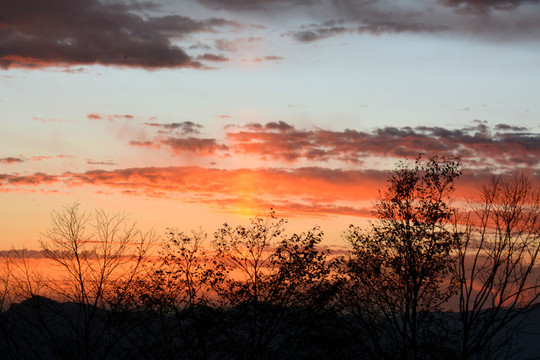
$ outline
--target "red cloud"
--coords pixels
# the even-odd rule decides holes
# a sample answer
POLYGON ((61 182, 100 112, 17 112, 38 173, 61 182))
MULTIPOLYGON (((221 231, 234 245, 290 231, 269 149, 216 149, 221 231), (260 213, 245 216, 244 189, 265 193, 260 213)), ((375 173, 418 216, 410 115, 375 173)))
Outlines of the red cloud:
POLYGON ((493 130, 483 123, 467 128, 450 130, 437 127, 407 127, 401 128, 389 127, 378 129, 372 132, 363 132, 354 130, 334 131, 320 129, 308 130, 299 130, 284 122, 273 122, 264 124, 250 123, 239 130, 228 130, 226 137, 230 143, 230 149, 235 153, 258 156, 263 159, 293 162, 301 160, 318 161, 337 160, 359 164, 365 157, 388 157, 401 158, 405 156, 414 157, 421 153, 431 156, 436 154, 450 156, 461 155, 467 165, 472 165, 475 160, 480 160, 484 165, 501 166, 540 166, 540 134, 527 132, 520 128, 499 124, 493 130))
POLYGON ((6 184, 13 185, 33 185, 50 184, 58 181, 59 180, 58 176, 54 175, 50 175, 42 173, 36 173, 32 175, 23 176, 11 175, 4 175, 4 178, 0 177, 0 180, 4 180, 6 184))
POLYGON ((0 164, 10 164, 24 162, 24 160, 20 158, 14 157, 7 157, 3 158, 0 158, 0 164))
POLYGON ((100 120, 102 119, 101 115, 95 113, 91 113, 87 115, 87 118, 91 120, 100 120))
POLYGON ((128 120, 133 120, 134 116, 133 115, 125 114, 121 115, 117 114, 107 115, 103 115, 95 113, 91 113, 86 116, 90 120, 101 120, 106 119, 110 122, 121 119, 128 120))

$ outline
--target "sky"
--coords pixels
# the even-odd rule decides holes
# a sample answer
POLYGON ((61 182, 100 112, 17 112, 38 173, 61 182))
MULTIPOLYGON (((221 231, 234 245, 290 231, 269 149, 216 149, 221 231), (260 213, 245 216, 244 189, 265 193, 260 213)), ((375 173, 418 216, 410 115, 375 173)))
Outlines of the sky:
POLYGON ((334 244, 348 225, 365 223, 376 195, 396 162, 418 156, 462 156, 464 173, 458 184, 458 197, 470 193, 493 175, 523 169, 537 182, 540 178, 540 0, 156 0, 152 1, 64 0, 0 0, 0 248, 36 248, 50 223, 50 212, 79 201, 83 208, 127 213, 144 228, 153 227, 159 234, 169 227, 187 231, 200 227, 211 233, 223 222, 237 223, 275 208, 277 215, 288 218, 292 231, 320 225, 334 244))

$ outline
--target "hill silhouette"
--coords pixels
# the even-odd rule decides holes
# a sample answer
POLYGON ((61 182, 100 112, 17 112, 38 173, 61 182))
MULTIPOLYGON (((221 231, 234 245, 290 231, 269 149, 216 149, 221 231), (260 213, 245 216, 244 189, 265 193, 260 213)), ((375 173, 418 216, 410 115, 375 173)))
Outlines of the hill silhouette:
MULTIPOLYGON (((19 303, 14 304, 2 315, 1 322, 2 335, 0 342, 0 351, 4 359, 236 359, 364 359, 371 357, 362 351, 362 338, 358 333, 354 318, 342 313, 328 311, 315 316, 307 309, 284 307, 261 303, 246 303, 225 310, 207 306, 197 306, 182 313, 165 314, 159 311, 107 309, 97 308, 87 309, 88 305, 71 302, 62 303, 40 296, 34 296, 19 303), (83 310, 89 310, 94 314, 91 323, 81 320, 83 310)), ((540 305, 536 305, 513 321, 520 324, 519 333, 511 334, 515 327, 511 325, 493 341, 503 341, 508 335, 513 335, 512 345, 490 359, 540 359, 540 305)), ((444 351, 448 347, 441 338, 433 340, 439 343, 437 359, 452 358, 452 354, 444 351)), ((457 313, 436 314, 451 320, 457 313)))

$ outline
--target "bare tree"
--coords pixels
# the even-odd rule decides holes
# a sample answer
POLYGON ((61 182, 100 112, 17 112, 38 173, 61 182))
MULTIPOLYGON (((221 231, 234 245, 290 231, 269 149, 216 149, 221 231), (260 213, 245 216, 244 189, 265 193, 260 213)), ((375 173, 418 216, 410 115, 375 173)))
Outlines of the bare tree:
POLYGON ((540 189, 532 184, 529 178, 522 173, 517 173, 513 176, 498 176, 481 188, 480 196, 470 202, 467 212, 458 220, 463 231, 459 240, 457 270, 459 281, 459 306, 461 322, 461 328, 458 334, 462 359, 479 358, 490 358, 504 347, 509 345, 507 336, 511 333, 510 325, 516 325, 517 318, 530 309, 540 296, 540 280, 538 271, 540 244, 540 189))
MULTIPOLYGON (((115 298, 114 291, 119 283, 129 283, 133 280, 155 237, 152 232, 143 233, 136 228, 135 223, 129 221, 127 215, 117 214, 109 214, 102 210, 96 210, 92 213, 82 211, 79 204, 75 203, 51 214, 51 226, 43 235, 41 246, 47 258, 59 269, 48 282, 49 291, 60 300, 73 302, 72 313, 63 314, 65 321, 71 325, 77 350, 77 357, 84 359, 101 356, 109 351, 108 346, 114 346, 114 341, 105 337, 112 335, 105 326, 106 321, 102 318, 108 305, 108 301, 115 298)), ((55 336, 54 332, 49 331, 50 335, 55 336)))
POLYGON ((64 272, 61 285, 51 288, 64 299, 94 306, 106 306, 105 301, 108 294, 109 285, 121 281, 129 281, 139 267, 155 237, 153 233, 143 233, 137 229, 135 223, 130 221, 126 215, 118 214, 109 214, 99 208, 93 213, 82 211, 79 204, 75 204, 65 207, 60 211, 53 211, 51 218, 51 227, 43 234, 43 238, 40 242, 45 255, 64 272))

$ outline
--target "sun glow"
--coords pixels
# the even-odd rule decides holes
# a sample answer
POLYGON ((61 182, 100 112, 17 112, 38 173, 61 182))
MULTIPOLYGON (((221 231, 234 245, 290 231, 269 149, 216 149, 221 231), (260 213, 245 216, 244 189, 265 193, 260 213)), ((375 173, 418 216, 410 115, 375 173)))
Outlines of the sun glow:
POLYGON ((234 210, 232 211, 236 214, 241 216, 252 217, 256 216, 258 211, 258 207, 256 196, 254 196, 257 192, 257 188, 253 172, 249 171, 241 171, 236 177, 234 184, 235 192, 238 196, 233 206, 234 210))

